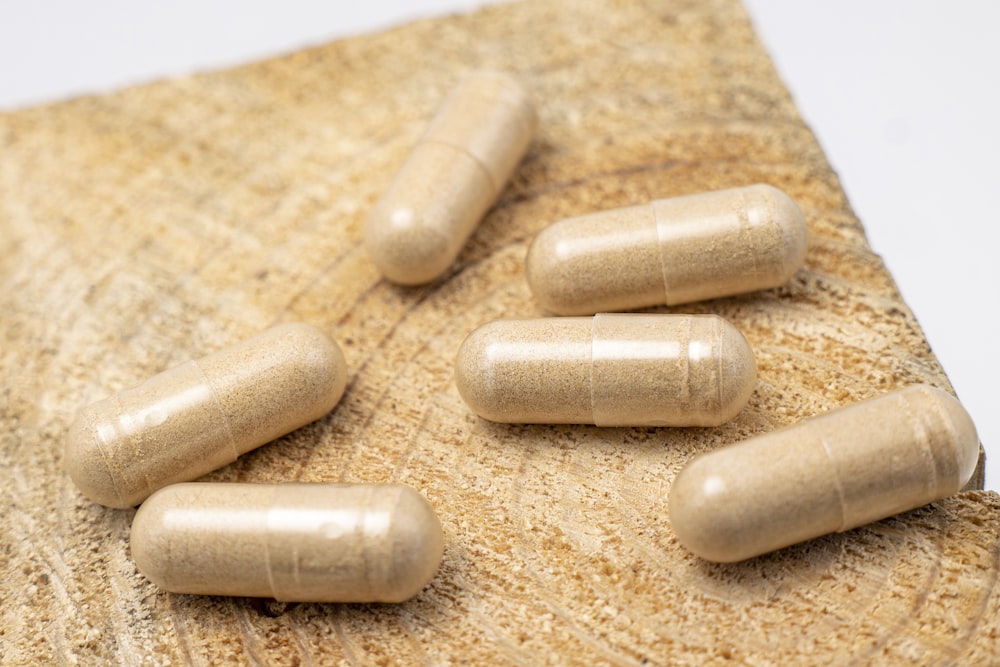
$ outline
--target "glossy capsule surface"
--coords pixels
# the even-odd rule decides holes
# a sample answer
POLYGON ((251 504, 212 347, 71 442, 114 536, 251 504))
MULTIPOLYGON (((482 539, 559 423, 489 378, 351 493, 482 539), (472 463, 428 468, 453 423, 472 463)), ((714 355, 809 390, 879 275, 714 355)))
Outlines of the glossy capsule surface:
POLYGON ((516 79, 502 72, 479 71, 462 80, 444 102, 404 164, 369 215, 365 231, 368 254, 389 281, 407 285, 426 283, 440 276, 454 260, 470 235, 501 192, 530 144, 537 124, 536 114, 527 93, 516 79))
POLYGON ((133 507, 161 486, 194 479, 233 461, 240 455, 323 416, 335 406, 346 389, 346 364, 339 346, 318 328, 300 322, 276 326, 254 337, 210 355, 163 372, 141 384, 83 408, 68 432, 63 466, 84 495, 102 505, 119 508, 133 507))
POLYGON ((429 503, 412 488, 400 485, 184 483, 163 488, 143 503, 132 522, 131 552, 139 571, 163 590, 178 593, 262 597, 272 597, 280 601, 353 602, 401 602, 418 593, 433 578, 443 554, 442 526, 429 503))
POLYGON ((714 426, 732 419, 744 407, 755 385, 756 367, 752 351, 743 335, 725 319, 711 315, 601 314, 592 317, 498 320, 479 327, 463 341, 456 359, 456 385, 463 399, 475 413, 491 421, 511 423, 571 423, 604 426, 714 426))
POLYGON ((787 281, 804 263, 807 241, 807 225, 799 208, 787 195, 770 185, 757 185, 660 200, 642 205, 606 211, 562 220, 541 231, 530 245, 526 262, 527 281, 536 299, 546 309, 559 315, 579 315, 605 311, 620 311, 656 305, 674 305, 776 287, 787 281))
POLYGON ((771 433, 694 458, 676 477, 669 495, 670 522, 680 543, 700 557, 717 562, 739 561, 825 534, 848 530, 957 493, 968 481, 976 468, 979 448, 977 434, 970 417, 954 397, 928 385, 917 385, 867 401, 848 406, 771 433))

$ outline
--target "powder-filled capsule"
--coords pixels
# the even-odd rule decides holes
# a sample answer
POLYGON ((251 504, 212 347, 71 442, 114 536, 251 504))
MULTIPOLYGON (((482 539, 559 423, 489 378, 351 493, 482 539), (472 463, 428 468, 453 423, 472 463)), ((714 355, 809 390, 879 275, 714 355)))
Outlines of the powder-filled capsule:
POLYGON ((450 94, 386 191, 369 214, 365 232, 368 253, 385 277, 394 282, 407 285, 426 283, 440 276, 454 260, 470 235, 499 195, 529 146, 537 125, 537 117, 529 97, 517 80, 503 72, 479 71, 463 80, 450 94))
POLYGON ((162 488, 145 501, 134 517, 131 532, 131 552, 139 571, 163 590, 178 593, 262 597, 301 602, 400 602, 417 594, 432 578, 442 558, 443 540, 441 525, 429 503, 409 486, 394 485, 302 483, 263 484, 184 483, 162 488))
POLYGON ((669 495, 669 518, 680 544, 702 558, 719 562, 735 562, 829 533, 845 531, 957 493, 966 484, 975 470, 979 450, 977 433, 970 417, 954 397, 928 385, 918 385, 839 409, 792 426, 696 457, 676 477, 669 495))
POLYGON ((102 505, 119 508, 134 506, 158 489, 172 483, 194 479, 233 461, 240 455, 323 416, 335 406, 346 389, 346 364, 340 347, 318 328, 302 323, 282 324, 233 346, 159 374, 146 382, 83 408, 68 433, 63 466, 84 495, 102 505))
POLYGON ((463 341, 456 359, 456 385, 463 399, 475 413, 491 421, 510 423, 570 423, 603 426, 715 426, 734 418, 747 402, 756 382, 756 367, 752 351, 743 335, 723 318, 710 315, 600 314, 593 317, 498 320, 477 328, 463 341))
POLYGON ((800 209, 787 195, 770 185, 756 185, 655 201, 642 205, 606 211, 562 220, 541 231, 530 245, 526 262, 527 281, 536 299, 546 309, 559 315, 581 315, 604 311, 620 311, 656 305, 674 305, 776 287, 787 281, 803 265, 807 243, 807 224, 800 209))

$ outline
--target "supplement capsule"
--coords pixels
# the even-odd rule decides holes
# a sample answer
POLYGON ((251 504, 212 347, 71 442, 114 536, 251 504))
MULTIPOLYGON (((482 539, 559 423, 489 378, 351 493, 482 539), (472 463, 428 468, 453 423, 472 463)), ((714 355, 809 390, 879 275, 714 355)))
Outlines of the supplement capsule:
POLYGON ((693 459, 676 477, 669 495, 669 513, 673 529, 681 544, 702 558, 719 562, 735 562, 829 533, 845 531, 957 493, 966 484, 975 470, 979 452, 977 432, 969 416, 953 396, 926 385, 917 385, 864 402, 849 406, 693 459))
POLYGON ((429 503, 412 488, 397 485, 184 483, 162 488, 143 503, 134 518, 131 530, 131 552, 139 571, 165 592, 258 597, 272 597, 280 601, 315 602, 400 602, 417 594, 431 580, 442 558, 443 544, 441 525, 429 503))
POLYGON ((110 507, 123 508, 135 506, 155 490, 172 483, 194 479, 236 460, 238 456, 323 416, 335 406, 345 390, 346 366, 340 347, 316 327, 300 323, 279 325, 243 342, 196 361, 190 361, 81 410, 68 435, 63 465, 77 486, 91 500, 110 507))
POLYGON ((743 335, 722 317, 706 315, 599 314, 591 318, 553 318, 493 321, 476 329, 461 343, 456 362, 456 385, 463 399, 475 413, 491 421, 510 423, 570 423, 603 426, 715 426, 734 418, 746 403, 755 385, 756 369, 753 353, 743 335))
POLYGON ((537 123, 536 114, 526 92, 514 78, 501 72, 480 71, 463 80, 449 95, 387 190, 370 213, 365 230, 368 253, 385 277, 394 282, 407 285, 426 283, 440 276, 456 257, 467 239, 499 195, 531 142, 537 123))
POLYGON ((536 299, 548 310, 561 315, 579 315, 605 311, 620 311, 661 304, 674 305, 774 287, 784 283, 803 265, 807 242, 807 225, 799 208, 786 194, 768 184, 745 187, 674 198, 562 220, 541 231, 530 245, 526 262, 527 281, 536 299))

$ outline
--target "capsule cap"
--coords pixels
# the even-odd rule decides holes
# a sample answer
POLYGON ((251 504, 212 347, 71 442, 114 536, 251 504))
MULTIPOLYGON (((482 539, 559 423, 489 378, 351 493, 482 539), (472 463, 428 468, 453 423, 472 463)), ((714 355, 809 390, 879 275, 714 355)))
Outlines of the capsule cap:
POLYGON ((949 415, 953 426, 956 432, 955 440, 957 449, 957 457, 959 474, 957 491, 963 488, 968 484, 976 470, 979 460, 979 439, 977 431, 970 415, 956 398, 949 394, 945 394, 949 400, 943 402, 943 406, 949 415))
POLYGON ((803 264, 807 245, 807 224, 802 212, 792 199, 779 189, 764 183, 655 201, 650 204, 655 215, 667 304, 674 305, 776 287, 786 282, 803 264))
POLYGON ((942 450, 939 458, 945 459, 945 463, 938 466, 939 472, 949 471, 954 474, 942 475, 940 490, 941 495, 948 495, 958 492, 969 482, 978 464, 979 450, 979 439, 976 428, 969 414, 955 396, 941 389, 927 385, 915 385, 902 391, 918 409, 928 413, 925 418, 931 432, 940 432, 943 438, 941 443, 932 443, 942 450), (941 420, 941 426, 935 429, 932 421, 935 417, 941 420))
POLYGON ((719 406, 718 423, 722 424, 735 418, 748 402, 756 386, 757 372, 755 357, 751 346, 740 330, 722 318, 719 318, 717 339, 719 350, 716 357, 719 361, 719 406))
POLYGON ((379 600, 385 602, 402 602, 416 595, 433 579, 443 556, 444 542, 440 521, 429 502, 419 493, 410 487, 402 486, 393 514, 394 520, 391 528, 393 573, 391 585, 386 588, 379 600))
POLYGON ((712 470, 712 461, 703 456, 694 459, 684 467, 674 480, 669 492, 668 511, 672 530, 684 547, 698 556, 714 562, 733 562, 746 558, 746 550, 740 539, 746 534, 741 508, 745 500, 736 497, 723 470, 712 470))
POLYGON ((743 335, 728 321, 715 315, 612 314, 596 314, 593 319, 593 355, 592 386, 593 423, 599 426, 651 425, 656 426, 717 426, 735 417, 748 401, 756 382, 756 368, 752 350, 743 335))
POLYGON ((411 285, 427 283, 441 275, 456 257, 470 234, 494 201, 495 191, 490 176, 480 163, 468 154, 450 145, 434 142, 423 142, 416 146, 386 191, 369 214, 365 229, 365 240, 368 254, 384 276, 396 284, 411 285))
POLYGON ((76 486, 88 499, 105 506, 122 509, 133 505, 130 499, 124 497, 118 483, 119 475, 113 470, 98 431, 97 427, 103 413, 116 403, 114 397, 89 405, 81 409, 67 434, 63 458, 63 466, 76 486))
POLYGON ((603 311, 612 312, 665 303, 667 298, 663 282, 663 274, 653 211, 649 204, 587 214, 558 221, 540 231, 529 246, 525 262, 526 279, 534 297, 544 309, 559 315, 585 315, 603 311))
POLYGON ((455 363, 455 383, 462 398, 475 413, 488 420, 506 423, 592 423, 593 416, 591 384, 592 370, 592 318, 538 318, 522 320, 498 320, 482 325, 469 334, 460 346, 455 363))

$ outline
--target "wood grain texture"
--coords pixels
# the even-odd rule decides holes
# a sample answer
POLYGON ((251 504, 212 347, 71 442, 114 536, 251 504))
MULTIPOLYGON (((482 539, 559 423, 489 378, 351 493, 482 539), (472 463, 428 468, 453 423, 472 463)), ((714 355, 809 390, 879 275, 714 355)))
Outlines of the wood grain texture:
POLYGON ((995 664, 1000 634, 1000 497, 973 491, 879 523, 736 565, 710 565, 684 552, 671 533, 665 503, 672 478, 693 455, 916 381, 951 387, 879 257, 874 254, 816 140, 801 120, 736 0, 646 2, 542 0, 427 21, 247 66, 0 116, 0 536, 0 663, 18 664, 726 664, 995 664), (61 469, 64 431, 80 406, 283 321, 316 323, 342 343, 350 370, 347 394, 334 412, 208 476, 219 481, 334 480, 407 483, 422 491, 441 515, 447 543, 438 577, 415 600, 396 606, 301 604, 163 594, 137 573, 128 550, 131 510, 110 510, 84 500, 61 469), (738 325, 755 349, 761 377, 747 409, 732 423, 713 429, 650 429, 498 425, 476 418, 462 402, 452 382, 454 353, 469 330, 499 316, 541 316, 523 277, 526 243, 544 226, 563 217, 665 197, 757 182, 780 186, 802 206, 812 233, 805 267, 782 289, 658 311, 718 313, 738 325), (538 102, 541 130, 520 170, 445 278, 423 288, 398 288, 381 279, 360 245, 365 217, 450 87, 471 67, 506 68, 521 77, 538 102))

